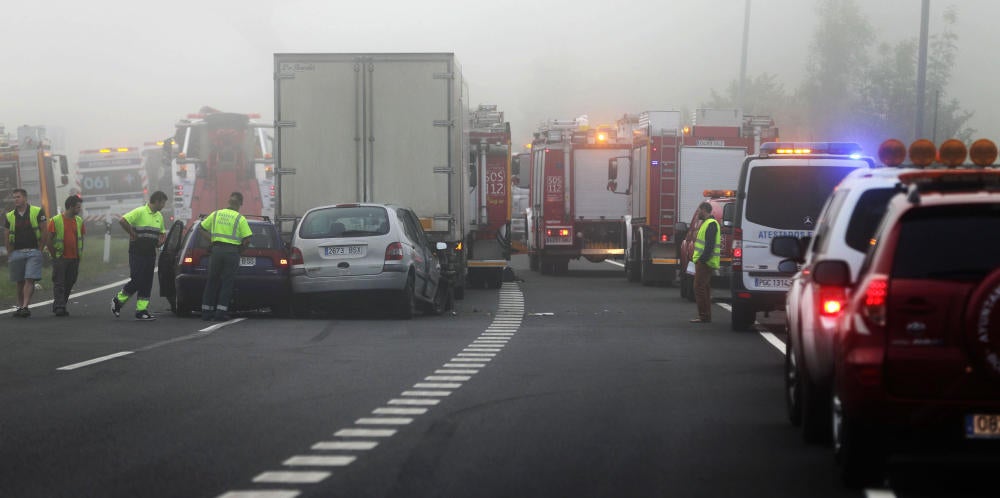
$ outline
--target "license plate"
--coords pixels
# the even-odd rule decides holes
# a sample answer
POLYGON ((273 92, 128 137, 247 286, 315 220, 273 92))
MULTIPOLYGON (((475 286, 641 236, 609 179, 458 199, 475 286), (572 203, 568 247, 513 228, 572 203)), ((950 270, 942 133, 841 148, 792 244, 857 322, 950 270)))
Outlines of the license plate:
POLYGON ((251 267, 256 265, 256 257, 249 257, 241 256, 240 259, 239 265, 242 266, 247 267, 251 267))
POLYGON ((755 278, 755 287, 762 288, 782 288, 786 289, 790 287, 791 283, 789 279, 779 279, 759 278, 755 278))
POLYGON ((1000 438, 1000 414, 975 414, 966 416, 966 438, 1000 438))
POLYGON ((363 246, 356 245, 354 246, 338 246, 326 247, 324 248, 326 256, 361 256, 363 253, 363 246))

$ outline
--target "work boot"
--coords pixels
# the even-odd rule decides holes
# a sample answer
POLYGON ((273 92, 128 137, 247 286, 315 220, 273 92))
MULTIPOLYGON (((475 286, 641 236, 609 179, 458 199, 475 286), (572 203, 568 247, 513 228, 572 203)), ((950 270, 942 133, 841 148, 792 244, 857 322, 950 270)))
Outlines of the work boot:
POLYGON ((149 321, 156 320, 156 317, 152 315, 146 309, 141 311, 137 311, 135 315, 135 319, 141 321, 149 321))
POLYGON ((120 317, 120 313, 123 303, 120 302, 116 295, 113 299, 111 303, 111 311, 116 317, 120 317))

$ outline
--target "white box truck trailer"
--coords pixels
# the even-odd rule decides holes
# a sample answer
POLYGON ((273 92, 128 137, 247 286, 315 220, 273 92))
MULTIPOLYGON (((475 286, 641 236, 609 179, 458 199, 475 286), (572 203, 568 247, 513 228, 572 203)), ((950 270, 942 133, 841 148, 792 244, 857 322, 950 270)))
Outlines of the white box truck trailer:
POLYGON ((299 54, 283 53, 274 55, 275 121, 274 153, 276 165, 277 189, 276 217, 283 233, 290 233, 295 223, 309 208, 322 205, 356 202, 392 203, 407 206, 416 212, 431 240, 448 244, 447 255, 442 262, 458 300, 464 296, 467 259, 465 248, 470 239, 468 144, 466 129, 468 110, 461 68, 453 53, 351 53, 299 54))

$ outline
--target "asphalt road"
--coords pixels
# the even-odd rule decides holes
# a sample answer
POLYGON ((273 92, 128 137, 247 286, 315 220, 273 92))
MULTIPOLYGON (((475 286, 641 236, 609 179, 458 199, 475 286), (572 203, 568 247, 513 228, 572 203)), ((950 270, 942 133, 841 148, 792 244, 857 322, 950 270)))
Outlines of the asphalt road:
POLYGON ((712 324, 689 324, 695 305, 680 299, 675 288, 644 287, 626 282, 620 268, 607 263, 572 262, 568 275, 556 277, 529 272, 521 255, 513 260, 518 279, 499 290, 469 290, 453 314, 402 321, 380 317, 378 303, 358 314, 287 320, 252 315, 214 326, 196 319, 178 319, 163 310, 166 301, 153 301, 161 319, 150 323, 113 317, 107 308, 113 289, 72 297, 69 318, 54 318, 42 304, 28 320, 0 317, 0 497, 436 497, 937 496, 976 495, 996 488, 969 486, 982 472, 977 468, 909 466, 890 472, 885 490, 849 490, 836 479, 830 448, 806 445, 786 420, 782 395, 783 333, 781 314, 760 315, 758 332, 731 332, 724 302, 714 307, 712 324))

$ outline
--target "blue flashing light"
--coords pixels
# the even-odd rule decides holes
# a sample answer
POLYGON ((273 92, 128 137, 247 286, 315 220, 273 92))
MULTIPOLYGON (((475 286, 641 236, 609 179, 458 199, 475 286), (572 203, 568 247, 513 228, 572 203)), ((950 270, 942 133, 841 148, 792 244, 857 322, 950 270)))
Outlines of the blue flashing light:
POLYGON ((853 159, 857 159, 861 157, 862 149, 860 145, 856 143, 846 142, 769 142, 760 145, 760 155, 831 155, 848 156, 853 159))

